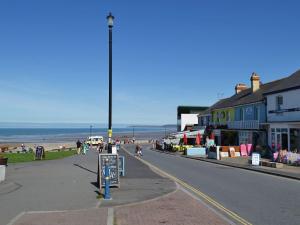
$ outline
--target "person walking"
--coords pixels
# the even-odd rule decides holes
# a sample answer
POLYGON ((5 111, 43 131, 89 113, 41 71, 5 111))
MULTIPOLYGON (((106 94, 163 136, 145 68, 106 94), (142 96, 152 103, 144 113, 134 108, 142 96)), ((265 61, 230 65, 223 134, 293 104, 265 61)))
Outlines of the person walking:
POLYGON ((82 144, 79 139, 76 143, 77 149, 77 155, 79 155, 81 151, 82 144))
POLYGON ((99 153, 102 153, 104 148, 104 146, 103 142, 100 142, 98 145, 97 149, 99 153))
POLYGON ((85 155, 89 149, 89 147, 87 143, 85 141, 83 144, 83 154, 85 155))
POLYGON ((142 149, 140 145, 138 143, 136 146, 136 156, 141 157, 142 155, 142 149))

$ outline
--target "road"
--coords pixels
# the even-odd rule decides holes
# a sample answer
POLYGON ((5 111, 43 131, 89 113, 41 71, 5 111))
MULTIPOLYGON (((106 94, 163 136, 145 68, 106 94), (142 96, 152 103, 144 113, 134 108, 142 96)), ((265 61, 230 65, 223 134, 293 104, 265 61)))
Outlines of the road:
MULTIPOLYGON (((253 224, 271 224, 273 225, 290 224, 300 225, 300 182, 295 180, 234 168, 219 165, 185 158, 168 154, 157 152, 149 149, 149 147, 144 147, 143 152, 143 159, 155 166, 185 182, 209 196, 228 209, 234 212, 246 220, 253 224)), ((133 153, 134 151, 134 146, 125 146, 126 149, 133 153)))

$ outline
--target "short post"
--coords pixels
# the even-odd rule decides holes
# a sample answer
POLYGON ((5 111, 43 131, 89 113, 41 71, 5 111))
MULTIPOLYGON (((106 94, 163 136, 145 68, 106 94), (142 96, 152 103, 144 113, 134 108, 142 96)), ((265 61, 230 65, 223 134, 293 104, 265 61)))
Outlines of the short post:
POLYGON ((105 200, 109 200, 111 199, 110 192, 110 176, 109 172, 108 159, 106 159, 105 162, 105 191, 104 198, 105 200))

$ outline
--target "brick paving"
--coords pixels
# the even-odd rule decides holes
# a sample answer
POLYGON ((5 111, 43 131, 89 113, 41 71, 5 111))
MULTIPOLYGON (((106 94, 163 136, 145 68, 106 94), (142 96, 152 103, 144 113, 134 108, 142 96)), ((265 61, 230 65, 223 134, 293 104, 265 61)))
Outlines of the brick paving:
POLYGON ((186 193, 180 190, 178 190, 173 193, 158 199, 134 205, 125 207, 119 207, 115 208, 115 217, 117 225, 159 225, 163 224, 168 225, 199 225, 203 224, 208 225, 222 225, 229 223, 217 214, 202 203, 198 201, 186 193))

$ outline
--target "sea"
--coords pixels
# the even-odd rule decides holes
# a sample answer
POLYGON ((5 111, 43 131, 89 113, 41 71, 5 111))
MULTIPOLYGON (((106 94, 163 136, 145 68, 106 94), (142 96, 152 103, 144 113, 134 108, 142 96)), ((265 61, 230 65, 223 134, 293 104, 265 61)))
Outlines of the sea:
MULTIPOLYGON (((90 136, 100 135, 107 138, 107 128, 92 128, 94 129, 86 128, 0 128, 0 143, 24 143, 37 142, 35 143, 44 142, 49 142, 53 143, 58 142, 66 142, 73 141, 79 139, 85 139, 90 136)), ((127 128, 113 128, 113 137, 117 138, 131 137, 135 136, 136 139, 143 137, 153 138, 163 136, 168 132, 171 132, 171 130, 166 131, 165 127, 129 127, 127 128)))

